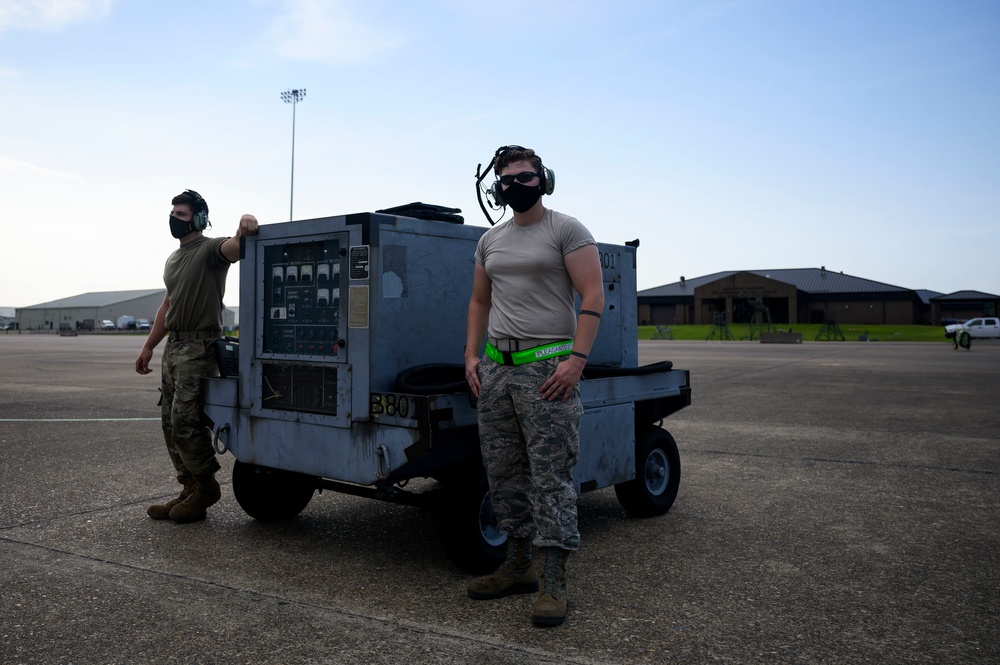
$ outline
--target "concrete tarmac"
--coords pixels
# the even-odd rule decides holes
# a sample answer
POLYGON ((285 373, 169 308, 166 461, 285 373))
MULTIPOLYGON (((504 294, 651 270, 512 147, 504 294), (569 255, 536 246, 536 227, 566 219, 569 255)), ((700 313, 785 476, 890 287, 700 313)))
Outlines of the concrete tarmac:
POLYGON ((693 405, 663 422, 680 446, 683 474, 678 500, 667 515, 650 519, 632 519, 621 509, 611 488, 584 495, 579 502, 583 547, 569 563, 571 614, 563 626, 540 630, 529 623, 530 595, 472 602, 464 591, 469 577, 446 559, 438 539, 436 516, 424 510, 324 492, 290 523, 259 524, 244 514, 231 495, 232 455, 222 456, 223 497, 203 522, 181 525, 147 519, 145 507, 177 493, 158 423, 158 372, 142 378, 132 368, 142 337, 105 335, 70 337, 0 334, 0 663, 479 663, 997 663, 1000 658, 1000 343, 976 342, 970 351, 954 351, 950 344, 827 342, 785 346, 744 342, 642 342, 640 362, 668 359, 692 372, 693 405))

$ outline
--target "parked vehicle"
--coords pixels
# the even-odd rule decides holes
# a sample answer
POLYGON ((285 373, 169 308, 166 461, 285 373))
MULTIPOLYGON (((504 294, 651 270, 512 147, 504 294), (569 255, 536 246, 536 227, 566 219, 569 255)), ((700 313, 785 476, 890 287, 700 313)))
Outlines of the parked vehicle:
POLYGON ((116 328, 115 324, 113 321, 105 319, 106 320, 102 320, 101 327, 102 330, 115 330, 116 328))
POLYGON ((151 327, 150 321, 147 319, 141 318, 137 320, 136 329, 142 331, 149 331, 151 327))
POLYGON ((985 339, 989 338, 1000 339, 1000 318, 994 317, 978 317, 966 321, 962 323, 958 323, 945 326, 945 338, 952 339, 962 331, 966 331, 971 339, 985 339))
POLYGON ((121 330, 134 330, 136 327, 136 323, 134 317, 128 315, 124 315, 117 318, 117 328, 121 330))
POLYGON ((969 320, 962 324, 963 328, 969 331, 971 337, 975 339, 992 338, 1000 339, 1000 318, 994 317, 982 317, 969 320))

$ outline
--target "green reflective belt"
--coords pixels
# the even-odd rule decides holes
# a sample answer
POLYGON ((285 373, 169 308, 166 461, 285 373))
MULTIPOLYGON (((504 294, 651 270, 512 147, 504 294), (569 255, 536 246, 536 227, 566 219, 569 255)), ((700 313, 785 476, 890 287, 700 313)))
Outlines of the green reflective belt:
POLYGON ((570 355, 574 340, 566 340, 525 350, 512 352, 502 352, 488 341, 486 345, 486 355, 491 359, 499 364, 506 365, 519 365, 555 357, 570 355))

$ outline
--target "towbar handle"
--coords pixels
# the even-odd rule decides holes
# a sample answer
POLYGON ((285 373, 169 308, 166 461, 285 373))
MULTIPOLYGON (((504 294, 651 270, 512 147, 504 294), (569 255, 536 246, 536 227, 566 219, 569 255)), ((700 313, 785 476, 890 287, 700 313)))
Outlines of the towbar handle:
POLYGON ((385 444, 381 444, 375 449, 376 461, 376 477, 381 480, 386 478, 391 471, 391 469, 388 458, 388 449, 385 444))
POLYGON ((223 455, 230 450, 227 442, 222 442, 220 447, 220 435, 223 431, 227 433, 231 431, 229 423, 227 423, 220 427, 216 428, 213 441, 213 448, 219 455, 223 455))

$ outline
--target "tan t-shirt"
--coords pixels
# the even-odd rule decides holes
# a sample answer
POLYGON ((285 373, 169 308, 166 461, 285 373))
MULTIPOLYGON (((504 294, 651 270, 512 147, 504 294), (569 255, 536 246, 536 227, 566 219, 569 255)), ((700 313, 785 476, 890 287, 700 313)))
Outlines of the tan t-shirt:
POLYGON ((221 244, 227 239, 201 237, 178 248, 166 261, 163 277, 170 303, 165 322, 166 328, 173 332, 222 331, 222 313, 227 273, 231 264, 221 253, 221 244))
POLYGON ((591 234, 577 219, 546 208, 541 221, 526 227, 516 224, 512 218, 488 230, 478 241, 475 260, 484 267, 492 283, 492 303, 489 319, 489 335, 502 338, 533 339, 572 339, 576 330, 576 317, 573 285, 564 263, 565 255, 588 244, 596 244, 591 234))

